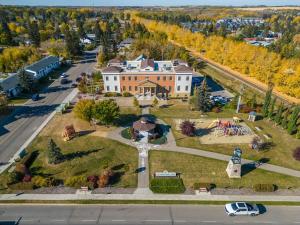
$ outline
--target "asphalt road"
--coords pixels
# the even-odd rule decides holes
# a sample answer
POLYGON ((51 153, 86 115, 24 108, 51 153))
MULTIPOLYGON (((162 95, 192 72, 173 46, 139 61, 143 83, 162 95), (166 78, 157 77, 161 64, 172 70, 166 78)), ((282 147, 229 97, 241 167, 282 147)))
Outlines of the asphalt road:
MULTIPOLYGON (((40 94, 41 99, 35 102, 30 100, 23 105, 18 108, 9 116, 0 121, 0 164, 8 162, 9 160, 19 149, 32 134, 46 119, 55 109, 68 95, 72 90, 71 83, 64 85, 60 85, 60 79, 54 81, 51 85, 40 94)), ((92 72, 96 62, 89 62, 87 63, 79 63, 72 66, 66 73, 68 75, 68 79, 73 81, 83 72, 92 72)))
POLYGON ((40 224, 47 224, 51 225, 62 224, 94 224, 115 225, 124 224, 137 225, 141 224, 152 225, 163 225, 182 224, 186 225, 225 224, 276 224, 280 225, 299 224, 300 220, 299 211, 300 213, 300 207, 274 206, 266 208, 266 212, 256 217, 247 216, 233 217, 228 217, 224 211, 224 206, 194 205, 104 205, 32 205, 22 206, 2 205, 0 208, 0 225, 21 224, 29 224, 33 225, 40 224))

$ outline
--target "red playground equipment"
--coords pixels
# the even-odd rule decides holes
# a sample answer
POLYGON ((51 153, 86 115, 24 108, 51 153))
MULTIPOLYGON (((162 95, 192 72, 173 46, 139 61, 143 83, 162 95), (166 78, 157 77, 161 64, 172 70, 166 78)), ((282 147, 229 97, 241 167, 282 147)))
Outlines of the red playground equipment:
POLYGON ((217 136, 238 136, 243 135, 252 134, 251 130, 248 128, 240 125, 238 122, 234 121, 223 121, 218 119, 218 120, 213 121, 213 122, 208 128, 216 127, 214 129, 214 135, 217 136))

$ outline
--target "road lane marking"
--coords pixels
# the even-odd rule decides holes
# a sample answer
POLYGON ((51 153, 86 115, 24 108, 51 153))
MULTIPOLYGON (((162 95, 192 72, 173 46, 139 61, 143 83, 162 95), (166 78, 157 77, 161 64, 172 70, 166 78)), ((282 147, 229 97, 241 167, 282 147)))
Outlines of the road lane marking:
POLYGON ((188 221, 182 220, 174 220, 175 223, 186 223, 188 221))
POLYGON ((118 220, 112 220, 112 222, 126 222, 126 220, 120 220, 122 219, 118 220))
POLYGON ((202 223, 216 223, 218 221, 199 221, 202 223))
POLYGON ((61 219, 54 219, 50 221, 57 222, 65 222, 67 220, 61 219))
POLYGON ((97 220, 93 219, 85 219, 80 221, 84 222, 95 222, 97 220))
POLYGON ((171 220, 143 220, 146 222, 171 222, 171 220))

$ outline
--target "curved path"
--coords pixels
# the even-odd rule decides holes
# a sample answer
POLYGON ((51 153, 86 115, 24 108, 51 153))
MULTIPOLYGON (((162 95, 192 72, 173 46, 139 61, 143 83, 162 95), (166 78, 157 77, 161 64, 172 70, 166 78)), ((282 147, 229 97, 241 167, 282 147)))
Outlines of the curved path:
MULTIPOLYGON (((151 150, 155 150, 168 151, 190 154, 198 156, 220 160, 229 162, 231 156, 223 154, 202 150, 198 149, 182 147, 176 145, 176 141, 170 129, 168 133, 167 137, 168 143, 161 145, 151 145, 151 150)), ((258 163, 260 162, 244 159, 242 159, 242 164, 247 164, 254 167, 269 171, 300 178, 300 171, 295 170, 283 167, 265 163, 258 163)), ((107 137, 123 143, 128 145, 136 147, 136 144, 131 140, 126 139, 122 137, 120 133, 125 128, 121 127, 109 133, 107 137)), ((165 124, 161 119, 156 120, 160 123, 165 124)), ((146 110, 141 114, 147 114, 149 113, 144 113, 146 110)))

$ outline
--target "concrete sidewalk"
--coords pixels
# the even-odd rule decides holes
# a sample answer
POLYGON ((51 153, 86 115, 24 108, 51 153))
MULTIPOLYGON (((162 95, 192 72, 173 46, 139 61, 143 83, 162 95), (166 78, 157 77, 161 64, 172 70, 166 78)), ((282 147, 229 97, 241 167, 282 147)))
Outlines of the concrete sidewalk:
POLYGON ((267 201, 274 202, 278 201, 283 202, 300 202, 300 196, 289 196, 267 195, 211 195, 206 193, 198 195, 168 194, 149 194, 151 193, 143 194, 90 194, 85 194, 23 194, 19 195, 13 194, 4 194, 0 195, 0 204, 2 200, 3 201, 29 200, 37 200, 51 201, 58 200, 62 201, 67 200, 159 200, 188 201, 254 201, 258 202, 267 201))

